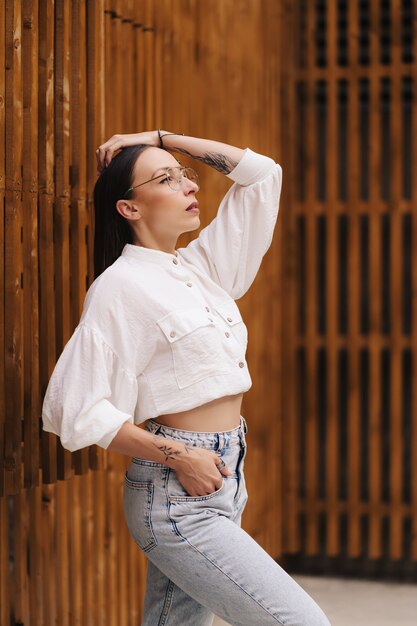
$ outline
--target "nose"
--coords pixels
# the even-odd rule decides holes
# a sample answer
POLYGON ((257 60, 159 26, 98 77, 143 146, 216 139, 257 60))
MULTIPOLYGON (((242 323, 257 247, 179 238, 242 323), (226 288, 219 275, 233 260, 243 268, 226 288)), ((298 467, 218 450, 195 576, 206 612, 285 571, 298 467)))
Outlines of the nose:
POLYGON ((182 180, 184 191, 187 195, 190 193, 194 193, 198 191, 200 187, 197 183, 189 179, 184 176, 182 180))

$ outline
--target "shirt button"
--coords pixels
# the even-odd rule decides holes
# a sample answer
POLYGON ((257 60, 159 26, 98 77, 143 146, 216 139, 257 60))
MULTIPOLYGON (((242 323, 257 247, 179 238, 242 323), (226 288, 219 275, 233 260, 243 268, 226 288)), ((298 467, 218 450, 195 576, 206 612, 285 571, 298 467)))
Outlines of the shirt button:
POLYGON ((178 265, 178 260, 177 259, 173 259, 173 263, 177 265, 178 265))
POLYGON ((171 337, 175 337, 176 336, 176 332, 175 331, 171 331, 170 334, 171 337))
POLYGON ((227 321, 232 322, 233 321, 232 318, 228 317, 227 316, 227 321))
POLYGON ((230 337, 230 333, 229 332, 225 332, 225 336, 228 337, 230 337))
POLYGON ((192 287, 192 283, 190 281, 189 283, 188 281, 187 286, 192 287))
POLYGON ((239 367, 242 368, 244 367, 244 362, 240 361, 242 362, 239 362, 239 367))
POLYGON ((210 310, 210 308, 206 306, 205 309, 208 313, 210 310))

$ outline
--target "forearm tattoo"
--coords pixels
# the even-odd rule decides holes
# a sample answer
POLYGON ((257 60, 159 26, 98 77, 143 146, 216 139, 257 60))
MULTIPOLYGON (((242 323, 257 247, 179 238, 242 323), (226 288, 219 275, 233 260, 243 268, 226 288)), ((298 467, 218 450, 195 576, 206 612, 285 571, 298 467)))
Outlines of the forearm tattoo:
POLYGON ((159 449, 165 456, 165 462, 169 459, 176 459, 185 453, 189 454, 189 449, 184 443, 184 450, 180 450, 176 449, 171 445, 162 442, 160 437, 154 436, 153 441, 153 445, 159 449))
POLYGON ((236 166, 237 162, 225 155, 218 153, 213 153, 207 152, 202 155, 195 155, 183 148, 173 147, 172 150, 179 152, 185 155, 200 161, 206 164, 224 174, 230 173, 236 166))

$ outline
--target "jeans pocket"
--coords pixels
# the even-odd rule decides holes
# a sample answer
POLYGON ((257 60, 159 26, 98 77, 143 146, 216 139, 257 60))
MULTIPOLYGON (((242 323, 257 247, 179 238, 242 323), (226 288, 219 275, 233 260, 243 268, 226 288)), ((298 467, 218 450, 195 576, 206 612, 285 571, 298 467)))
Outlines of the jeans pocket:
POLYGON ((168 483, 168 497, 171 502, 203 502, 211 499, 216 496, 220 494, 224 488, 225 484, 225 477, 222 477, 222 485, 217 489, 215 491, 205 495, 199 496, 191 496, 187 493, 182 485, 178 479, 177 479, 174 471, 171 471, 169 476, 168 483))
POLYGON ((124 510, 126 521, 130 534, 138 545, 144 552, 148 552, 158 544, 153 530, 151 517, 154 494, 154 485, 150 482, 141 482, 131 481, 127 476, 126 472, 124 483, 124 491, 123 498, 124 510))

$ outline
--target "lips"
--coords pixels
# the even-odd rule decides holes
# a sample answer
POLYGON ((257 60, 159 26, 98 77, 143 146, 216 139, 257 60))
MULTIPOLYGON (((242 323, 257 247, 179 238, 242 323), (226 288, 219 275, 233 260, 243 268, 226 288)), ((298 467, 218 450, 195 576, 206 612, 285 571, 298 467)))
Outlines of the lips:
POLYGON ((187 207, 186 211, 188 211, 194 209, 198 209, 199 207, 199 206, 198 202, 193 202, 193 203, 188 206, 190 207, 187 207))

